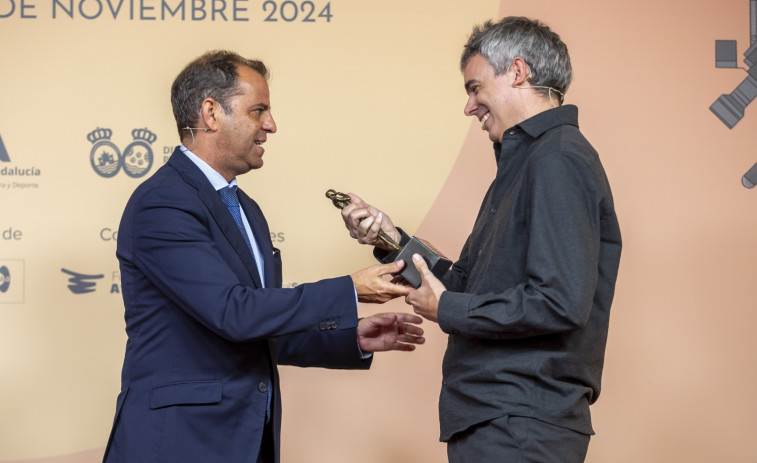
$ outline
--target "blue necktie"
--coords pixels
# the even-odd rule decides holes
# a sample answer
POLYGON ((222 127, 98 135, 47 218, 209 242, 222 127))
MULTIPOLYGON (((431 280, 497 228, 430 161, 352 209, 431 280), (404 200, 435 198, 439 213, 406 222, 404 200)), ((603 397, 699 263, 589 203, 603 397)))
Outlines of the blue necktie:
POLYGON ((237 185, 230 185, 219 190, 218 191, 225 205, 226 205, 244 238, 249 250, 254 256, 254 252, 242 220, 237 193, 237 185))
MULTIPOLYGON (((229 185, 229 186, 222 188, 218 191, 224 203, 227 207, 243 236, 250 252, 254 256, 255 254, 244 226, 241 215, 239 202, 237 194, 237 185, 229 185)), ((269 382, 266 389, 267 396, 266 399, 266 423, 270 419, 271 391, 271 387, 269 382)))

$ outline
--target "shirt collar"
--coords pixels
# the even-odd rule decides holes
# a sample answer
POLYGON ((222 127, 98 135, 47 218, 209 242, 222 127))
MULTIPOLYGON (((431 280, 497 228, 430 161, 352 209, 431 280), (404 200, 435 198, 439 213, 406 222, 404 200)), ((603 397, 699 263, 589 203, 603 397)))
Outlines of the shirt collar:
MULTIPOLYGON (((504 141, 505 137, 515 135, 519 133, 524 133, 533 138, 537 138, 553 128, 563 125, 573 125, 578 127, 578 108, 574 105, 565 105, 558 107, 549 109, 541 112, 523 121, 508 129, 503 133, 502 140, 504 141)), ((502 147, 502 142, 495 142, 494 147, 495 158, 499 166, 502 147)))
POLYGON ((540 136, 544 133, 551 129, 561 125, 573 125, 578 127, 578 108, 574 105, 566 105, 543 111, 516 125, 529 135, 535 138, 540 136))
POLYGON ((210 166, 203 160, 183 145, 180 145, 179 148, 203 173, 216 191, 217 191, 228 186, 234 186, 238 184, 235 178, 231 182, 227 182, 224 177, 210 166))

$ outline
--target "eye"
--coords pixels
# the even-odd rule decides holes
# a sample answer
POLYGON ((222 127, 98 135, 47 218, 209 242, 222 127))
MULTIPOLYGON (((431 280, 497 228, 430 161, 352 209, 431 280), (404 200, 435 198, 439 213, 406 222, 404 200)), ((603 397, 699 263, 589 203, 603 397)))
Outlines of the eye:
POLYGON ((257 118, 261 118, 262 114, 269 110, 269 107, 265 105, 259 105, 261 106, 257 106, 250 109, 250 113, 256 117, 257 118))

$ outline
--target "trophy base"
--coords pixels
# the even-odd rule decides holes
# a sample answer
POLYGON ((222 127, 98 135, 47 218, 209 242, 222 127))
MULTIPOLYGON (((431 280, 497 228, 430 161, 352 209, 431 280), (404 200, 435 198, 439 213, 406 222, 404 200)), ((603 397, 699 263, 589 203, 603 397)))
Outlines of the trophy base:
POLYGON ((402 249, 398 251, 393 251, 378 260, 383 263, 389 263, 403 260, 405 264, 402 270, 399 274, 414 288, 418 288, 421 284, 421 277, 414 264, 412 258, 413 254, 418 254, 424 258, 430 270, 437 278, 441 278, 449 269, 452 264, 450 260, 444 258, 438 255, 424 244, 417 237, 412 237, 402 249))

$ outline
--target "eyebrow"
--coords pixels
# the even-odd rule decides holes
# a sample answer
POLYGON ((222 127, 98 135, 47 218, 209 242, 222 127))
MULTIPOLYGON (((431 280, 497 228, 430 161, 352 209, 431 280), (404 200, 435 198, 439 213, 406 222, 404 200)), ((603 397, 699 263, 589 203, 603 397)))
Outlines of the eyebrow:
POLYGON ((476 79, 471 79, 465 83, 465 87, 466 93, 469 93, 471 91, 470 89, 473 85, 481 83, 476 79))
POLYGON ((269 105, 262 103, 257 103, 253 105, 252 105, 250 109, 253 110, 261 109, 264 111, 266 111, 270 110, 270 105, 269 105))

